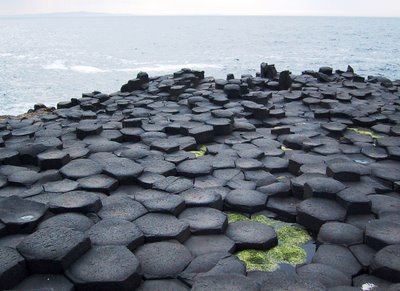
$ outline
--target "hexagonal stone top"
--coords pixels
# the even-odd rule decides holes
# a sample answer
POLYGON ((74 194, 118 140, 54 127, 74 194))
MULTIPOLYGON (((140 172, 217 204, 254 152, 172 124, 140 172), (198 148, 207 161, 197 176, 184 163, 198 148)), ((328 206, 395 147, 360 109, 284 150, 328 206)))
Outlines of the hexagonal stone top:
POLYGON ((372 260, 370 267, 372 274, 389 281, 400 283, 400 246, 399 244, 393 245, 385 247, 376 254, 372 260))
POLYGON ((331 200, 319 198, 311 198, 305 200, 299 204, 298 208, 297 206, 298 214, 297 219, 298 223, 313 231, 318 231, 323 224, 328 221, 344 221, 346 214, 346 210, 336 202, 331 200))
POLYGON ((375 220, 367 223, 365 233, 365 240, 366 244, 375 249, 380 249, 386 246, 394 244, 400 244, 400 224, 391 221, 379 220, 375 220))
POLYGON ((332 177, 337 180, 342 181, 359 181, 361 175, 365 175, 369 174, 370 170, 369 168, 365 166, 358 163, 352 162, 342 162, 338 163, 335 163, 331 164, 327 167, 326 172, 327 176, 332 177))
POLYGON ((39 220, 43 217, 47 210, 47 206, 44 204, 28 200, 23 199, 15 196, 11 196, 0 200, 0 221, 5 224, 10 233, 16 232, 33 230, 36 226, 39 220))
POLYGON ((308 198, 311 197, 317 197, 322 198, 335 199, 336 195, 335 194, 342 190, 346 188, 346 186, 340 182, 334 179, 330 178, 318 177, 309 179, 304 186, 304 197, 308 198))
POLYGON ((91 250, 78 259, 66 272, 67 277, 73 282, 78 290, 133 290, 140 285, 140 264, 138 258, 133 254, 124 246, 94 246, 91 250))
POLYGON ((70 291, 74 291, 74 285, 66 277, 62 275, 48 274, 35 274, 28 277, 12 289, 19 290, 24 290, 28 291, 39 290, 51 290, 70 291))
POLYGON ((143 271, 144 276, 146 279, 159 278, 176 278, 192 260, 192 255, 187 247, 181 244, 173 242, 158 242, 146 244, 138 248, 135 253, 139 260, 143 271))
POLYGON ((363 243, 364 235, 363 231, 355 226, 346 223, 336 222, 328 222, 321 226, 318 236, 318 241, 323 243, 327 243, 348 246, 363 243))
POLYGON ((92 160, 88 159, 77 159, 70 162, 64 166, 60 169, 61 174, 68 178, 73 179, 77 179, 102 173, 103 168, 100 164, 92 160))
POLYGON ((268 196, 261 192, 255 190, 237 189, 239 190, 234 190, 228 193, 225 199, 225 205, 227 209, 239 211, 247 213, 253 213, 265 209, 266 204, 268 196))
POLYGON ((109 175, 122 182, 132 183, 136 178, 138 178, 143 171, 143 167, 139 164, 129 159, 125 158, 108 158, 103 161, 104 165, 104 172, 109 175))
POLYGON ((51 199, 49 203, 49 207, 51 211, 56 213, 71 212, 82 212, 80 213, 96 212, 102 207, 102 203, 99 197, 96 193, 92 192, 84 191, 71 191, 55 197, 51 199))
POLYGON ((3 290, 9 289, 11 288, 26 276, 26 266, 25 259, 19 254, 17 250, 13 249, 14 248, 0 246, 0 289, 3 290))
POLYGON ((256 291, 260 290, 260 285, 256 281, 249 278, 245 276, 236 274, 222 274, 224 275, 213 276, 209 276, 201 277, 194 282, 192 289, 194 291, 206 291, 210 290, 229 291, 233 291, 233 290, 237 291, 241 290, 252 291, 256 291))
POLYGON ((90 228, 87 233, 89 236, 93 245, 122 245, 127 247, 128 249, 133 250, 137 248, 140 245, 144 243, 144 236, 142 232, 134 223, 122 219, 115 218, 111 219, 106 219, 99 222, 90 228))
POLYGON ((196 159, 192 160, 187 160, 182 162, 177 166, 177 170, 178 174, 191 178, 194 178, 199 176, 203 176, 211 174, 212 170, 212 168, 211 164, 208 160, 202 159, 196 159))
POLYGON ((197 207, 193 208, 188 208, 180 214, 179 219, 188 223, 189 224, 191 233, 196 234, 219 234, 224 232, 226 228, 227 224, 227 216, 222 212, 213 208, 203 207, 197 207))
POLYGON ((47 219, 40 223, 38 227, 39 229, 49 227, 65 227, 84 232, 90 228, 94 223, 91 219, 84 215, 79 213, 69 212, 71 213, 65 213, 57 215, 54 216, 47 219))
POLYGON ((189 239, 184 242, 185 246, 189 249, 191 253, 195 256, 216 252, 220 252, 231 253, 235 250, 235 242, 225 235, 192 235, 189 239))
POLYGON ((17 250, 24 256, 28 263, 30 270, 37 273, 59 273, 65 271, 70 265, 90 248, 90 239, 82 232, 63 227, 48 227, 46 228, 40 229, 23 239, 23 241, 17 246, 17 250))
POLYGON ((135 220, 135 222, 145 235, 146 241, 151 242, 159 241, 164 240, 175 239, 181 242, 185 241, 189 237, 190 233, 189 228, 189 224, 183 221, 179 220, 173 215, 158 213, 149 213, 135 220))
POLYGON ((260 249, 264 250, 272 248, 278 244, 277 234, 273 228, 262 223, 251 221, 243 221, 239 222, 235 222, 229 224, 225 234, 235 242, 237 249, 260 249))
POLYGON ((99 217, 103 219, 112 218, 118 218, 130 221, 132 221, 145 214, 149 211, 140 203, 128 197, 128 196, 119 195, 117 196, 111 196, 103 200, 103 206, 98 213, 99 217))

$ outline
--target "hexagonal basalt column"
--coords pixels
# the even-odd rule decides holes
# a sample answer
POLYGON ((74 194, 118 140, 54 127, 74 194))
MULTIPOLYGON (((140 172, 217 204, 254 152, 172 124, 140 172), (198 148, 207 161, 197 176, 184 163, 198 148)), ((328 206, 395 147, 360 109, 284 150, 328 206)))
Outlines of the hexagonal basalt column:
POLYGON ((140 264, 138 259, 125 246, 95 246, 80 258, 67 270, 66 275, 74 284, 78 291, 104 290, 117 291, 124 291, 133 290, 140 285, 140 264))
POLYGON ((258 222, 247 221, 238 222, 230 223, 225 234, 234 241, 236 245, 237 249, 260 249, 264 250, 269 249, 277 245, 278 243, 277 235, 273 228, 264 224, 258 222))
POLYGON ((47 211, 47 206, 41 203, 36 202, 22 199, 14 196, 0 200, 0 220, 5 224, 6 228, 9 233, 25 232, 29 232, 33 230, 47 211))
POLYGON ((149 213, 135 220, 135 222, 139 227, 145 235, 146 241, 151 242, 173 239, 183 242, 189 237, 190 233, 189 228, 189 224, 183 221, 179 220, 174 216, 166 214, 156 213, 149 213))
POLYGON ((47 227, 39 230, 28 236, 17 246, 17 250, 24 256, 27 261, 29 269, 33 273, 60 273, 66 270, 70 265, 90 248, 90 239, 82 232, 63 227, 47 227))
POLYGON ((154 243, 146 244, 138 248, 135 254, 140 261, 145 278, 149 279, 154 278, 176 278, 192 260, 192 255, 188 249, 184 245, 173 242, 158 242, 154 243))
POLYGON ((24 259, 14 248, 0 246, 0 290, 4 290, 12 288, 16 284, 22 280, 26 275, 26 264, 24 259))

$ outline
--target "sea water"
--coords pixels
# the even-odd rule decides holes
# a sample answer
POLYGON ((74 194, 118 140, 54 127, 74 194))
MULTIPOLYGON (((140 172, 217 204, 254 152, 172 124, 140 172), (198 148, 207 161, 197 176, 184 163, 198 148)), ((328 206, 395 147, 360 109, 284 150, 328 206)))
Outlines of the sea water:
POLYGON ((290 69, 296 75, 307 69, 316 69, 325 65, 344 70, 350 65, 361 75, 381 75, 394 79, 400 79, 400 18, 299 17, 244 17, 206 16, 188 17, 82 16, 56 17, 41 16, 37 17, 0 17, 0 115, 24 113, 36 103, 43 103, 48 106, 55 106, 57 102, 81 96, 82 92, 100 91, 107 93, 118 91, 123 83, 132 78, 140 71, 145 71, 154 76, 173 72, 185 67, 204 70, 207 76, 225 78, 227 73, 255 75, 261 62, 275 64, 278 70, 290 69))

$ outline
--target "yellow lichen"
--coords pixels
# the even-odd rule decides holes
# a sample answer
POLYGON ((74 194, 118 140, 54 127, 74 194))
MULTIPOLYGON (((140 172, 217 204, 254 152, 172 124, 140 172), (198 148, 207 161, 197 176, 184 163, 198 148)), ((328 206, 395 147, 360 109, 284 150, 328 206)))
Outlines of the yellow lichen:
POLYGON ((208 150, 206 146, 205 145, 201 145, 203 146, 200 146, 198 150, 189 151, 192 153, 197 157, 195 158, 199 158, 205 156, 208 150))
POLYGON ((383 136, 378 135, 370 131, 358 128, 349 128, 347 129, 355 132, 359 134, 369 136, 376 139, 383 138, 383 136))
POLYGON ((292 149, 282 145, 281 148, 281 150, 286 151, 291 151, 292 149))

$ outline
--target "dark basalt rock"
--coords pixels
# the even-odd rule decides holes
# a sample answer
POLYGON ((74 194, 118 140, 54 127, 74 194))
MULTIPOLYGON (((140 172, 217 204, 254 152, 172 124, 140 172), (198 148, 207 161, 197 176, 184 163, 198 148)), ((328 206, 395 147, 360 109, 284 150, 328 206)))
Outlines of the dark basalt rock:
POLYGON ((39 224, 38 229, 50 227, 66 227, 75 230, 79 231, 84 232, 91 228, 94 223, 91 219, 86 216, 82 214, 72 212, 70 213, 59 214, 45 220, 39 224))
POLYGON ((339 245, 350 246, 355 244, 359 244, 363 243, 363 238, 364 240, 363 234, 364 234, 362 230, 352 225, 344 223, 336 222, 327 222, 320 228, 318 236, 318 241, 322 243, 334 244, 339 245))
POLYGON ((53 151, 49 151, 42 153, 41 153, 37 156, 38 162, 39 167, 43 170, 52 169, 59 169, 69 162, 71 159, 70 160, 70 156, 66 151, 62 151, 54 150, 53 151))
POLYGON ((326 172, 327 176, 331 177, 337 180, 344 182, 349 181, 351 182, 360 180, 360 176, 364 175, 368 175, 370 171, 367 167, 364 166, 354 162, 343 162, 341 163, 336 163, 330 164, 327 168, 326 172))
POLYGON ((193 188, 188 190, 181 193, 180 195, 184 200, 187 207, 209 207, 221 210, 223 205, 222 197, 220 193, 224 193, 218 189, 205 189, 193 188))
POLYGON ((104 172, 118 180, 121 183, 127 183, 131 184, 138 178, 143 171, 143 167, 137 163, 125 158, 109 158, 104 161, 104 172))
POLYGON ((261 192, 253 190, 233 190, 226 195, 225 201, 225 205, 226 209, 230 210, 239 211, 247 213, 254 213, 261 210, 265 208, 268 196, 261 192))
POLYGON ((77 159, 70 162, 64 166, 60 169, 60 173, 67 178, 76 180, 77 179, 87 177, 93 175, 99 174, 102 172, 103 168, 100 164, 92 160, 88 159, 77 159))
POLYGON ((102 203, 99 197, 96 193, 85 191, 71 191, 55 197, 50 199, 49 206, 50 210, 55 213, 72 212, 80 212, 82 213, 95 212, 99 211, 102 206, 102 203))
POLYGON ((162 279, 158 280, 145 280, 137 290, 140 291, 151 291, 149 290, 156 291, 187 291, 191 289, 186 285, 180 281, 176 279, 162 279))
MULTIPOLYGON (((185 202, 183 198, 177 195, 165 194, 160 195, 153 198, 146 199, 139 201, 150 211, 148 212, 169 213, 175 215, 179 215, 185 208, 185 202)), ((140 200, 136 195, 135 198, 136 200, 140 200)))
POLYGON ((256 291, 260 290, 260 286, 257 283, 243 275, 229 274, 214 276, 207 276, 201 277, 195 281, 193 285, 192 290, 197 291, 204 291, 212 289, 224 291, 230 291, 237 290, 237 291, 241 290, 256 291))
POLYGON ((122 87, 121 91, 109 95, 98 92, 84 93, 81 98, 61 103, 56 111, 39 109, 38 115, 21 118, 5 117, 0 127, 0 246, 14 248, 38 232, 43 232, 41 248, 62 247, 65 239, 54 238, 54 244, 45 238, 60 229, 89 233, 96 248, 101 246, 124 248, 121 252, 114 249, 101 255, 94 255, 79 267, 79 276, 74 276, 72 282, 62 276, 29 277, 25 282, 32 282, 32 288, 73 288, 77 290, 133 290, 142 282, 142 289, 185 290, 192 285, 200 289, 198 281, 214 278, 205 285, 207 289, 252 289, 246 282, 257 282, 256 290, 344 290, 372 282, 384 291, 397 286, 377 276, 393 273, 394 266, 372 267, 373 257, 384 248, 399 245, 400 173, 400 135, 397 88, 400 83, 379 77, 362 78, 351 67, 345 72, 324 67, 317 71, 305 71, 301 76, 291 76, 289 71, 278 73, 273 65, 262 64, 258 76, 242 75, 239 80, 229 73, 226 80, 216 80, 211 77, 204 78, 204 73, 185 69, 170 75, 152 78, 143 72, 122 87), (265 248, 267 226, 253 221, 259 215, 301 224, 317 238, 318 249, 314 259, 310 253, 304 266, 297 266, 298 276, 290 266, 283 266, 274 272, 250 272, 236 283, 236 276, 246 275, 245 265, 232 252, 246 247, 265 248), (167 242, 182 247, 191 255, 169 275, 170 268, 180 257, 179 252, 164 252, 162 248, 154 247, 151 260, 154 271, 162 261, 161 274, 140 276, 139 266, 118 258, 131 256, 125 247, 137 251, 154 241, 173 239, 185 243, 167 242), (233 211, 252 219, 227 225, 227 215, 220 211, 233 211), (198 256, 195 262, 184 269, 191 262, 191 256, 198 256), (232 285, 225 276, 234 281, 232 285))
POLYGON ((72 282, 69 281, 66 277, 62 275, 48 274, 35 274, 28 277, 13 288, 13 290, 23 290, 27 291, 42 290, 53 290, 72 291, 74 290, 74 286, 72 282))
POLYGON ((367 214, 371 212, 371 199, 365 194, 361 191, 357 189, 351 187, 337 193, 336 196, 337 200, 346 210, 348 214, 367 214))
POLYGON ((312 260, 312 263, 319 263, 331 266, 340 271, 346 274, 353 276, 357 275, 361 271, 362 267, 361 266, 356 259, 352 254, 346 247, 335 245, 324 244, 319 247, 312 260))
POLYGON ((335 199, 337 193, 343 190, 346 186, 340 182, 330 178, 322 178, 316 177, 318 178, 313 178, 307 181, 304 186, 304 197, 307 198, 311 197, 331 199, 335 199))
POLYGON ((148 279, 176 278, 192 260, 192 255, 187 247, 178 243, 172 242, 157 242, 143 245, 136 250, 135 254, 139 260, 145 278, 148 279))
POLYGON ((269 249, 277 245, 278 241, 277 236, 273 228, 264 224, 257 222, 247 221, 238 222, 230 223, 225 234, 234 241, 238 250, 249 249, 263 249, 261 250, 269 249))
POLYGON ((365 236, 365 243, 369 246, 373 248, 378 250, 386 246, 394 244, 400 244, 400 224, 394 222, 382 220, 376 220, 370 222, 366 225, 365 236))
POLYGON ((179 144, 176 142, 172 140, 167 140, 165 139, 161 140, 157 140, 152 143, 149 149, 161 151, 167 153, 171 153, 179 150, 179 144))
POLYGON ((133 223, 122 219, 115 218, 113 219, 106 219, 102 220, 90 228, 87 233, 93 245, 121 245, 125 246, 132 251, 144 243, 144 236, 140 229, 133 223))
POLYGON ((76 132, 77 138, 82 140, 87 137, 89 136, 98 135, 103 131, 103 129, 102 125, 94 124, 81 124, 83 125, 79 125, 76 129, 76 132))
POLYGON ((26 265, 25 259, 13 248, 0 246, 0 289, 3 290, 11 289, 13 287, 27 276, 26 265))
POLYGON ((347 286, 351 285, 352 281, 351 280, 351 276, 344 273, 331 266, 323 264, 317 263, 311 263, 311 264, 301 266, 301 267, 297 268, 297 273, 301 278, 306 279, 313 281, 318 281, 328 288, 333 287, 344 285, 347 286))
POLYGON ((376 250, 373 249, 364 244, 359 244, 351 246, 349 248, 352 253, 365 270, 370 266, 370 263, 373 257, 376 253, 376 250))
POLYGON ((140 203, 126 196, 121 196, 117 195, 115 196, 111 196, 103 200, 103 206, 99 212, 98 211, 98 216, 103 219, 120 218, 128 221, 132 221, 144 215, 148 212, 146 208, 140 203))
POLYGON ((371 269, 371 274, 390 281, 398 283, 400 282, 400 244, 388 246, 382 249, 377 253, 376 253, 371 262, 370 271, 371 269))
POLYGON ((28 264, 29 270, 34 273, 60 273, 64 271, 76 260, 90 248, 90 239, 82 232, 63 227, 48 227, 46 228, 40 229, 23 239, 23 241, 17 246, 17 250, 24 256, 28 264))
POLYGON ((296 220, 297 212, 298 214, 297 208, 301 201, 301 200, 298 199, 294 197, 270 197, 268 200, 267 204, 267 208, 275 213, 281 218, 287 221, 295 222, 296 220))
POLYGON ((190 251, 194 256, 198 256, 210 253, 217 252, 232 253, 235 249, 235 242, 228 237, 224 235, 192 235, 186 240, 184 244, 190 251))
POLYGON ((14 196, 8 198, 0 199, 0 221, 4 224, 4 228, 7 232, 12 233, 29 232, 33 231, 47 211, 47 206, 41 203, 36 202, 27 200, 14 196))
POLYGON ((188 223, 192 234, 204 235, 209 234, 219 234, 224 232, 226 228, 228 223, 226 215, 222 212, 213 208, 198 207, 196 208, 189 208, 182 212, 179 216, 179 220, 183 221, 188 223))
POLYGON ((178 174, 182 175, 186 177, 193 178, 200 176, 209 175, 212 171, 212 167, 210 162, 206 160, 200 159, 196 159, 194 160, 190 160, 184 161, 178 165, 176 169, 178 174))
POLYGON ((326 222, 331 221, 344 221, 346 214, 345 209, 340 206, 337 202, 325 199, 317 198, 311 198, 305 200, 298 205, 298 211, 297 222, 305 227, 310 230, 314 231, 318 231, 322 225, 326 222))
POLYGON ((137 257, 130 252, 125 246, 96 246, 81 257, 67 270, 66 275, 74 284, 77 290, 132 290, 139 286, 140 282, 140 263, 137 257))
POLYGON ((175 239, 181 242, 185 241, 190 235, 189 224, 182 220, 178 220, 175 216, 159 213, 149 213, 135 220, 135 224, 137 225, 144 234, 147 242, 156 242, 158 241, 175 239))
POLYGON ((85 190, 91 191, 102 192, 108 194, 112 192, 113 190, 117 189, 119 184, 117 180, 111 177, 101 174, 97 175, 95 175, 79 179, 76 181, 79 183, 79 187, 85 190))
POLYGON ((35 183, 41 178, 40 174, 34 171, 26 170, 28 171, 22 171, 16 172, 8 176, 8 181, 10 185, 23 186, 30 186, 35 183))

